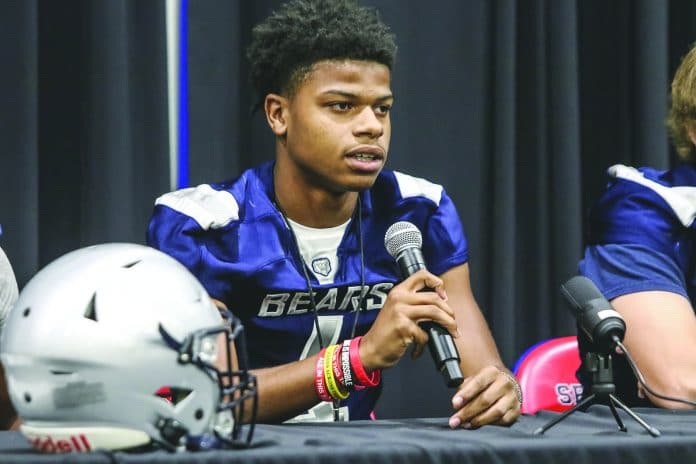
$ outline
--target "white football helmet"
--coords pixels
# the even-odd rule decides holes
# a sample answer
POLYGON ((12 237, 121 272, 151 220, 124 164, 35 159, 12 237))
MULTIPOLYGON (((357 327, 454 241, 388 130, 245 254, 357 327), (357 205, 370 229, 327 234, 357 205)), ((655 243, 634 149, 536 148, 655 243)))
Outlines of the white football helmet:
POLYGON ((135 244, 115 243, 83 248, 64 255, 44 268, 26 285, 8 317, 0 345, 0 356, 5 367, 11 399, 22 422, 21 430, 37 449, 47 452, 89 451, 95 449, 128 449, 158 445, 170 450, 215 448, 250 444, 256 412, 256 384, 254 376, 246 372, 246 356, 241 323, 229 314, 224 320, 201 284, 184 266, 171 257, 155 249, 135 244), (219 347, 227 347, 227 371, 215 367, 219 347), (235 342, 239 365, 233 370, 229 345, 223 339, 235 342), (249 424, 242 428, 242 415, 249 424))

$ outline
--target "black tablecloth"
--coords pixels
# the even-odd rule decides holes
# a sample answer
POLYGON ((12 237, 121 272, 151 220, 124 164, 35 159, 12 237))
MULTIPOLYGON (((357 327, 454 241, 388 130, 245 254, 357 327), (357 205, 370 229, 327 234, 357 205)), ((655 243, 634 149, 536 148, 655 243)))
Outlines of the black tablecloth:
POLYGON ((620 415, 628 430, 620 433, 609 409, 604 406, 593 406, 586 412, 576 412, 542 435, 533 435, 534 430, 558 415, 548 411, 532 416, 522 416, 516 424, 510 427, 487 426, 477 430, 450 430, 446 418, 361 421, 347 423, 275 425, 258 425, 252 449, 178 453, 174 454, 161 451, 136 454, 95 452, 77 455, 40 455, 31 450, 22 436, 16 432, 0 432, 0 462, 14 463, 53 462, 104 463, 116 462, 133 463, 343 463, 508 463, 651 463, 671 463, 696 462, 696 411, 675 411, 651 409, 634 409, 638 414, 662 433, 660 437, 652 437, 636 422, 620 410, 620 415))

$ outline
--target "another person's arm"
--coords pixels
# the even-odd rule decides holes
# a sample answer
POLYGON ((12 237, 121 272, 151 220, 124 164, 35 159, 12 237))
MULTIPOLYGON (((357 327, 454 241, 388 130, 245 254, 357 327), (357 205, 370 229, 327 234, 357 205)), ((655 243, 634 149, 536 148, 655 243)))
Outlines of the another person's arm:
MULTIPOLYGON (((687 399, 696 401, 696 321, 693 308, 687 298, 675 293, 663 291, 645 291, 619 296, 611 301, 612 305, 625 318, 627 329, 624 344, 636 362, 650 387, 662 395, 687 399)), ((664 400, 653 396, 638 387, 655 406, 674 409, 694 408, 683 403, 664 400)))
MULTIPOLYGON (((692 255, 691 248, 693 234, 689 231, 692 204, 685 188, 675 180, 687 178, 691 168, 686 166, 665 172, 648 168, 636 169, 616 164, 608 169, 611 180, 608 188, 592 211, 589 223, 589 245, 580 264, 581 273, 590 278, 626 321, 626 333, 624 342, 650 386, 660 394, 696 400, 696 319, 688 298, 687 287, 690 283, 692 255)), ((666 401, 647 394, 648 399, 658 407, 684 408, 688 405, 666 401)), ((643 388, 637 386, 638 396, 646 396, 643 388)))

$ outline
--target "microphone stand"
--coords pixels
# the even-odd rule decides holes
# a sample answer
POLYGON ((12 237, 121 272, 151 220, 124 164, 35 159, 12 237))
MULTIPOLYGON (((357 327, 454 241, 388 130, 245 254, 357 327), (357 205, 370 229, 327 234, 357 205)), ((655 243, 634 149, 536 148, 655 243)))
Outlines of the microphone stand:
POLYGON ((592 373, 593 378, 592 393, 588 396, 580 401, 576 406, 534 431, 534 435, 540 435, 554 426, 576 411, 594 404, 608 404, 620 431, 625 432, 627 429, 617 413, 616 407, 618 406, 643 427, 648 433, 654 437, 659 437, 661 433, 659 430, 649 425, 614 395, 615 389, 613 374, 611 354, 602 354, 589 352, 586 355, 583 366, 587 371, 592 373))

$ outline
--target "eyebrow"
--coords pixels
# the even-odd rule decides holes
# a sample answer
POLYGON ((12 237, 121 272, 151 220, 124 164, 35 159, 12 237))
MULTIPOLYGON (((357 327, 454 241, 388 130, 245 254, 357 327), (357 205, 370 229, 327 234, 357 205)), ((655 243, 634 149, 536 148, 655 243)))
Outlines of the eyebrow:
MULTIPOLYGON (((358 95, 348 92, 340 90, 328 90, 322 93, 322 95, 335 95, 342 96, 347 98, 356 99, 361 99, 358 95)), ((375 100, 378 101, 394 100, 395 98, 392 93, 377 97, 375 100)))

